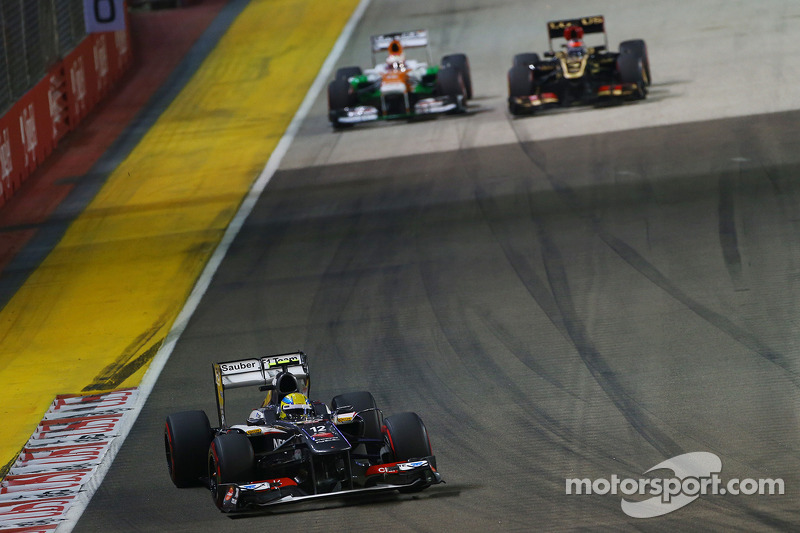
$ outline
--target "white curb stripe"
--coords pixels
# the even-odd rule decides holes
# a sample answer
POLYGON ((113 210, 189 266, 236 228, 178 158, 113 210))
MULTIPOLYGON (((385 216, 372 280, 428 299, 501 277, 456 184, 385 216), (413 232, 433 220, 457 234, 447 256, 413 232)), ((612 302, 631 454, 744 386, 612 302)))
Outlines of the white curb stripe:
POLYGON ((372 0, 361 0, 340 35, 284 134, 238 210, 194 287, 187 301, 145 374, 139 387, 139 393, 132 411, 126 414, 124 423, 94 475, 87 481, 75 502, 69 508, 64 521, 59 524, 57 531, 61 533, 71 532, 94 494, 98 489, 154 387, 175 346, 209 286, 212 279, 233 241, 267 185, 277 170, 317 97, 323 89, 348 41, 372 0))

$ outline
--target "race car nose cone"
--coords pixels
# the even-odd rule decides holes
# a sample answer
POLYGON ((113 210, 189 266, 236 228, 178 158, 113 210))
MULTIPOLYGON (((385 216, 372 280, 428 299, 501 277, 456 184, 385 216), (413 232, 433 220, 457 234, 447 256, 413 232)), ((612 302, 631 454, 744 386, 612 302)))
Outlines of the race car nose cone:
POLYGON ((384 82, 381 86, 381 94, 385 95, 390 94, 402 94, 406 92, 406 85, 401 82, 384 82))

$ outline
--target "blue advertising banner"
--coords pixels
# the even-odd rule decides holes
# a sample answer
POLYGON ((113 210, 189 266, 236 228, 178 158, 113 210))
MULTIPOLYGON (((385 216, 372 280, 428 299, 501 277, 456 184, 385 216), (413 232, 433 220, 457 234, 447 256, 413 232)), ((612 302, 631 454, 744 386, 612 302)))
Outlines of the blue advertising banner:
POLYGON ((124 0, 84 0, 84 12, 85 24, 87 33, 92 33, 114 31, 125 29, 125 11, 124 0))

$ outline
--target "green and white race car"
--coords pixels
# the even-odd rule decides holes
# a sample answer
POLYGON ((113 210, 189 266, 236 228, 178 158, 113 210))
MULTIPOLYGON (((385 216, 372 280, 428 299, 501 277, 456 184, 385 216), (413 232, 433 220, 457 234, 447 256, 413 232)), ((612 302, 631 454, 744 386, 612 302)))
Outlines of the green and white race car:
POLYGON ((328 84, 329 119, 334 127, 344 127, 359 123, 379 120, 408 118, 445 113, 452 114, 465 112, 467 103, 472 96, 472 85, 468 60, 465 54, 454 54, 443 56, 440 66, 432 65, 427 30, 416 30, 371 36, 373 64, 378 53, 387 52, 387 58, 373 68, 364 70, 357 66, 338 68, 335 79, 328 84), (425 50, 425 60, 406 58, 406 50, 425 50))

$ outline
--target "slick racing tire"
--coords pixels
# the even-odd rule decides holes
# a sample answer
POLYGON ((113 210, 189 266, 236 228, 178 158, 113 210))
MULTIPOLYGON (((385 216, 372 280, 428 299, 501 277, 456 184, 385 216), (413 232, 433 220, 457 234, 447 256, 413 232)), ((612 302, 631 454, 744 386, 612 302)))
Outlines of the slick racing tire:
POLYGON ((509 112, 514 115, 524 114, 512 100, 515 97, 526 97, 530 96, 533 90, 533 73, 529 67, 524 65, 518 65, 512 67, 508 72, 509 102, 509 112))
POLYGON ((460 100, 461 104, 457 110, 452 112, 464 112, 463 104, 466 99, 466 89, 461 75, 456 68, 446 67, 439 70, 437 77, 437 94, 444 96, 450 96, 457 100, 460 100))
POLYGON ((364 428, 363 437, 371 439, 382 439, 383 434, 382 431, 383 420, 381 412, 377 410, 377 405, 372 394, 367 391, 354 392, 341 394, 334 397, 331 402, 331 406, 334 410, 340 407, 349 406, 356 412, 365 411, 359 415, 364 422, 364 428))
POLYGON ((229 433, 216 436, 212 442, 208 454, 208 474, 212 496, 218 508, 223 509, 223 503, 225 496, 225 491, 218 488, 220 484, 231 483, 242 483, 254 480, 254 451, 248 437, 240 433, 229 433))
POLYGON ((352 87, 346 79, 338 79, 331 81, 328 87, 328 94, 329 110, 339 110, 351 106, 355 103, 355 96, 352 90, 352 87))
POLYGON ((529 68, 534 65, 540 62, 540 56, 536 53, 519 53, 514 56, 512 66, 524 66, 529 68))
POLYGON ((338 69, 336 73, 335 79, 339 80, 343 79, 347 81, 352 77, 359 76, 363 74, 361 67, 357 66, 350 66, 348 67, 343 67, 338 69))
POLYGON ((336 127, 343 127, 344 125, 338 123, 336 117, 338 112, 347 107, 353 107, 356 103, 356 97, 350 84, 347 79, 341 78, 330 82, 328 88, 328 99, 329 117, 332 124, 336 127))
POLYGON ((632 54, 642 58, 643 63, 644 77, 646 85, 650 86, 652 82, 648 55, 647 52, 647 48, 644 40, 638 39, 634 40, 623 41, 619 46, 620 55, 625 54, 632 54))
POLYGON ((442 67, 456 69, 461 75, 466 92, 466 99, 473 99, 473 94, 470 65, 467 56, 464 54, 451 54, 443 57, 441 61, 442 67))
POLYGON ((618 55, 617 65, 620 81, 625 84, 635 84, 637 88, 632 98, 634 100, 641 100, 646 98, 647 90, 646 75, 644 69, 644 62, 642 57, 631 53, 627 53, 618 55))
MULTIPOLYGON (((432 450, 426 428, 421 418, 415 412, 403 412, 385 418, 384 423, 387 443, 391 451, 392 460, 398 462, 432 456, 432 450)), ((421 491, 429 484, 418 484, 399 490, 406 493, 421 491)))
POLYGON ((401 461, 432 456, 432 451, 427 431, 422 419, 415 412, 403 412, 385 418, 384 423, 387 439, 394 461, 401 461))
POLYGON ((180 488, 189 487, 201 484, 201 479, 206 476, 206 458, 213 435, 208 418, 204 411, 197 410, 176 413, 167 415, 164 432, 164 444, 169 474, 174 484, 180 488))

